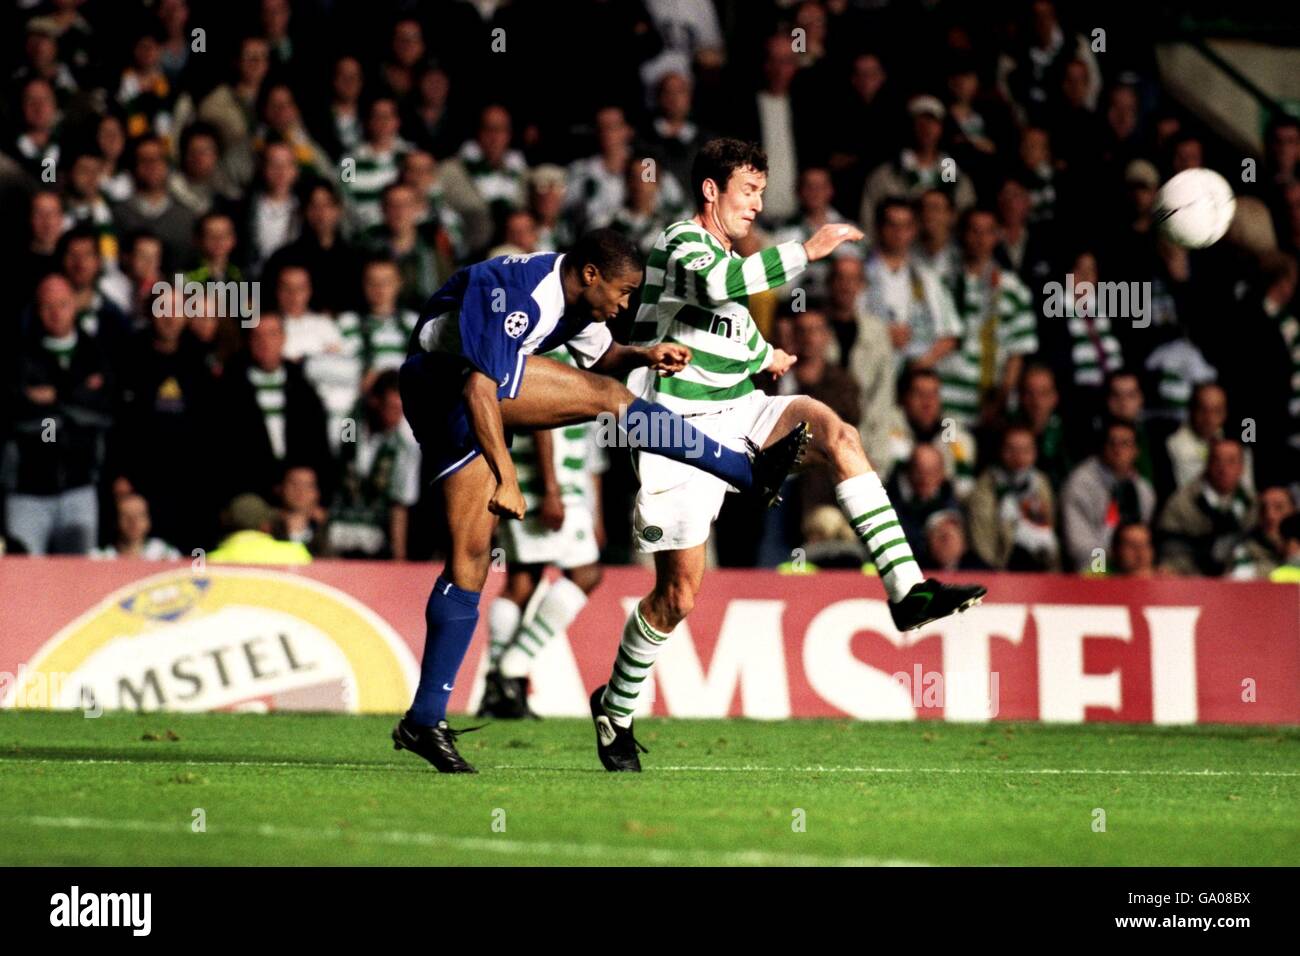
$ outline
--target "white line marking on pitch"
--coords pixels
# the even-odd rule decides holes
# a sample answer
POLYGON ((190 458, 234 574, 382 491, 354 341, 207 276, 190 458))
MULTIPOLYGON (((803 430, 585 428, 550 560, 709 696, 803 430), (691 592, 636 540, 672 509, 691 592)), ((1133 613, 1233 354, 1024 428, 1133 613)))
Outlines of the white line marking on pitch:
MULTIPOLYGON (((585 859, 607 859, 610 855, 628 854, 643 862, 679 865, 692 862, 742 866, 838 866, 861 867, 929 866, 919 861, 865 857, 832 857, 759 851, 682 851, 659 848, 625 847, 595 844, 570 844, 452 836, 406 831, 369 831, 288 827, 265 824, 250 827, 210 826, 206 832, 210 835, 254 835, 259 837, 336 842, 356 841, 389 845, 443 847, 490 853, 575 857, 585 859)), ((145 820, 118 820, 80 817, 38 817, 14 818, 15 823, 62 829, 82 829, 184 835, 190 835, 189 826, 145 820)))
MULTIPOLYGON (((803 767, 682 765, 656 766, 647 767, 648 772, 763 773, 926 774, 1089 775, 1200 777, 1264 777, 1291 778, 1300 777, 1300 770, 1192 769, 949 767, 810 766, 803 767)), ((0 755, 0 761, 69 765, 127 765, 260 767, 282 769, 336 769, 378 772, 425 772, 424 766, 411 764, 404 766, 388 763, 354 763, 310 761, 268 761, 211 759, 191 760, 135 760, 116 758, 79 758, 66 760, 57 758, 0 755)), ((484 764, 484 770, 524 770, 532 772, 570 772, 590 769, 594 773, 596 768, 553 767, 501 764, 484 764)))

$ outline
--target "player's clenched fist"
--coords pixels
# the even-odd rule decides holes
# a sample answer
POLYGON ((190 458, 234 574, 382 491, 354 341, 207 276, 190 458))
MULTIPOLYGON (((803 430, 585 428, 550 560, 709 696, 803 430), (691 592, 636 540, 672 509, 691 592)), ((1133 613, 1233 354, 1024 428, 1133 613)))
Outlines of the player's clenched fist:
POLYGON ((691 357, 691 351, 687 346, 671 343, 662 343, 651 347, 646 350, 647 363, 649 367, 667 375, 671 375, 682 370, 689 364, 691 357))
POLYGON ((861 241, 864 236, 861 230, 851 224, 843 223, 832 223, 821 226, 814 235, 803 244, 810 261, 815 261, 826 257, 840 244, 847 241, 861 241))
POLYGON ((489 511, 506 518, 523 519, 526 509, 521 490, 517 482, 501 482, 498 486, 489 503, 489 511))

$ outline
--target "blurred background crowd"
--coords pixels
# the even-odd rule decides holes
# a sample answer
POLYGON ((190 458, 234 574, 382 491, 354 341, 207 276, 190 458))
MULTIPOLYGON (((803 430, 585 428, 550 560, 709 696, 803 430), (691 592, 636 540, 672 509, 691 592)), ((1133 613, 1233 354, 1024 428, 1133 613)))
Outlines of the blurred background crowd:
MULTIPOLYGON (((561 250, 586 228, 613 226, 647 249, 667 223, 693 214, 688 175, 694 151, 717 133, 759 140, 770 159, 762 229, 745 253, 843 219, 861 224, 868 239, 811 269, 790 287, 749 303, 767 337, 800 359, 791 373, 763 388, 816 395, 858 427, 923 567, 1260 577, 1300 558, 1300 328, 1296 316, 1296 257, 1300 239, 1300 122, 1280 110, 1267 119, 1259 155, 1244 157, 1162 90, 1152 50, 1163 26, 1159 4, 873 0, 426 0, 18 0, 1 15, 0 181, 5 296, 0 303, 4 525, 7 552, 169 557, 215 547, 230 531, 271 535, 309 555, 414 560, 438 555, 441 507, 404 420, 395 376, 422 303, 459 266, 502 251, 561 250), (1205 164, 1226 174, 1241 198, 1232 238, 1190 254, 1159 239, 1152 214, 1157 187, 1172 173, 1205 164), (176 276, 257 290, 255 326, 153 288, 176 276), (1125 283, 1127 301, 1089 298, 1090 282, 1125 283)), ((728 504, 714 539, 718 564, 802 569, 861 565, 865 557, 834 505, 833 481, 814 464, 763 522, 728 504)), ((612 452, 602 483, 605 559, 627 562, 633 475, 625 454, 612 452)))

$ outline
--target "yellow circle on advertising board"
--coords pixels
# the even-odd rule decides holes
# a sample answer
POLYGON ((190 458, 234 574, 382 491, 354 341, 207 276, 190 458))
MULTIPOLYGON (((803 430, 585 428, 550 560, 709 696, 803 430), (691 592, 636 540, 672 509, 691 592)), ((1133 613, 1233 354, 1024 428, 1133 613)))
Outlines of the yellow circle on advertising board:
MULTIPOLYGON (((274 709, 400 712, 407 707, 419 672, 411 651, 385 620, 348 594, 305 576, 256 568, 211 567, 203 571, 179 570, 155 574, 117 590, 58 632, 31 658, 23 682, 44 681, 46 686, 92 687, 95 699, 110 709, 274 709)), ((35 706, 78 706, 75 699, 64 696, 35 706)), ((11 693, 10 707, 33 706, 11 693)))

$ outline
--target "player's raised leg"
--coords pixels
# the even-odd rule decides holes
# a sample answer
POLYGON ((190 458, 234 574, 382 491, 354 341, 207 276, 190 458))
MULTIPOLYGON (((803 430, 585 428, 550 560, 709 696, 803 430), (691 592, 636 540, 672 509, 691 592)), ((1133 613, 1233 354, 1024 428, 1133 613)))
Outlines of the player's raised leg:
MULTIPOLYGON (((620 442, 630 448, 650 450, 661 456, 693 466, 755 496, 767 506, 775 502, 784 479, 801 461, 808 441, 807 427, 798 421, 774 433, 774 439, 753 458, 714 439, 665 406, 635 397, 627 387, 607 374, 595 374, 536 355, 528 361, 518 396, 500 403, 501 418, 506 428, 547 428, 593 420, 604 415, 614 416, 621 433, 620 442)), ((618 361, 619 346, 610 348, 611 365, 618 361)), ((669 354, 678 346, 655 346, 669 354)))
POLYGON ((863 543, 885 587, 894 624, 901 631, 911 630, 977 604, 987 591, 983 586, 946 584, 934 579, 924 579, 880 478, 872 468, 861 444, 858 430, 838 417, 834 411, 821 402, 805 396, 794 398, 782 412, 773 433, 780 434, 793 423, 805 421, 811 425, 813 454, 829 462, 837 479, 836 496, 838 504, 863 543))
POLYGON ((444 491, 451 543, 446 566, 434 584, 425 608, 426 634, 420 678, 412 706, 392 732, 396 749, 408 749, 425 758, 441 772, 460 773, 477 772, 456 752, 455 737, 464 731, 451 730, 446 723, 446 711, 454 683, 478 621, 480 594, 489 569, 491 541, 497 518, 487 507, 496 487, 486 461, 479 457, 445 479, 444 491))

